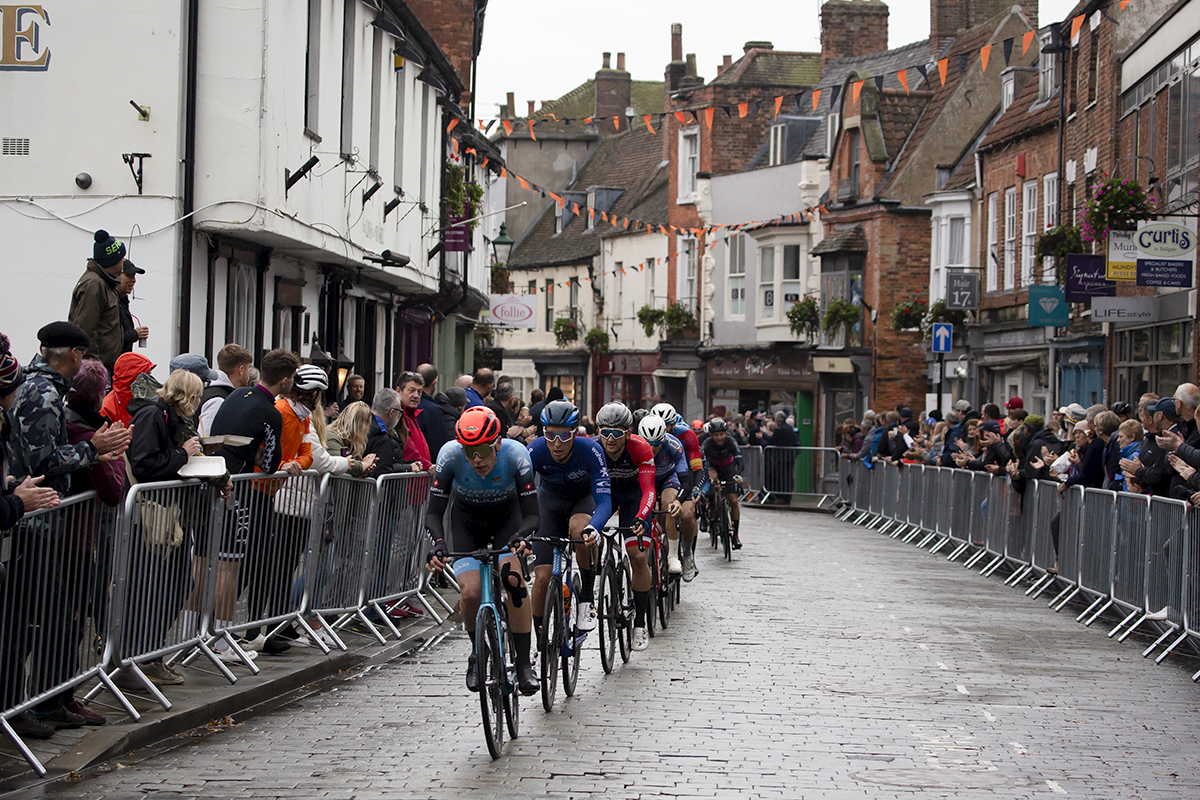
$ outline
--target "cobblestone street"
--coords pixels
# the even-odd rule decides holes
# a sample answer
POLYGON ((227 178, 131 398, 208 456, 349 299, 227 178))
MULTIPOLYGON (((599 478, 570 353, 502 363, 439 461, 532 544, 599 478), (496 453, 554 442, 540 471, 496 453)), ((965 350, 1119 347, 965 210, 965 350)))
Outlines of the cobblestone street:
POLYGON ((1151 798, 1200 796, 1200 715, 1189 660, 1172 658, 1161 667, 1141 658, 1138 643, 1107 640, 1102 622, 1088 629, 1023 594, 924 551, 824 516, 751 510, 745 513, 744 548, 729 565, 704 544, 699 555, 700 576, 684 589, 683 603, 651 648, 604 677, 594 645, 585 655, 577 695, 544 714, 536 696, 522 702, 521 739, 506 743, 502 759, 490 760, 479 727, 478 699, 462 686, 467 639, 461 634, 349 681, 186 746, 81 782, 56 784, 50 795, 118 800, 137 797, 584 797, 1027 798, 1032 797, 1151 798))

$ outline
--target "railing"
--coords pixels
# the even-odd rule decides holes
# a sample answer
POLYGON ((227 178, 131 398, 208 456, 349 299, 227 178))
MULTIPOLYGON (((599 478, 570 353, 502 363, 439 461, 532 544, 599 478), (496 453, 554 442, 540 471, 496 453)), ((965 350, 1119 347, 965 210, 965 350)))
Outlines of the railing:
POLYGON ((10 724, 15 716, 60 702, 77 687, 90 686, 87 700, 106 690, 134 721, 140 716, 127 695, 141 690, 167 710, 172 704, 150 676, 157 671, 204 658, 230 682, 236 682, 229 660, 257 673, 253 660, 239 647, 236 634, 270 636, 292 626, 325 653, 347 647, 338 634, 355 618, 382 644, 386 633, 401 636, 388 613, 401 601, 420 603, 432 619, 441 620, 425 597, 424 518, 430 479, 428 475, 394 475, 372 480, 309 474, 234 476, 231 496, 196 480, 133 485, 119 508, 105 507, 92 492, 67 499, 56 508, 26 515, 5 537, 7 575, 0 612, 0 669, 4 690, 0 724, 35 771, 45 775, 45 768, 10 724))
POLYGON ((842 460, 837 449, 831 448, 799 447, 750 446, 743 449, 748 490, 755 493, 755 500, 766 503, 774 502, 774 498, 786 498, 790 504, 792 498, 805 497, 818 499, 818 507, 848 491, 850 484, 844 481, 842 475, 842 460))
POLYGON ((878 462, 871 470, 859 462, 850 462, 842 488, 839 517, 899 536, 922 547, 934 542, 931 553, 949 545, 949 561, 965 555, 964 567, 979 567, 986 576, 1006 567, 1006 584, 1016 586, 1027 580, 1026 595, 1036 597, 1053 588, 1058 590, 1049 605, 1059 611, 1074 599, 1084 608, 1076 619, 1090 626, 1108 612, 1116 622, 1107 635, 1123 640, 1146 624, 1158 635, 1142 653, 1145 658, 1156 651, 1159 663, 1184 642, 1200 652, 1200 510, 1174 499, 1074 487, 1060 491, 1057 482, 1027 482, 1020 492, 1006 477, 958 469, 913 465, 895 466, 878 462))

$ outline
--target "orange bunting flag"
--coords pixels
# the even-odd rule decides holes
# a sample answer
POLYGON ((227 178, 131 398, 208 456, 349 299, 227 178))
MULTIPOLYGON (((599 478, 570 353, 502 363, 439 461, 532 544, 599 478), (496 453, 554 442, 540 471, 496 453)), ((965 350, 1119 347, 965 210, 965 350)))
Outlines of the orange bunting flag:
POLYGON ((522 189, 527 191, 531 189, 527 181, 523 177, 517 176, 520 185, 522 189))
POLYGON ((1022 55, 1026 54, 1033 41, 1036 32, 1031 30, 1026 32, 1023 37, 1022 44, 1022 55))
POLYGON ((1071 32, 1071 42, 1075 39, 1085 19, 1085 15, 1081 14, 1075 17, 1072 21, 1071 32))
POLYGON ((484 121, 485 120, 478 120, 478 124, 480 129, 486 131, 487 127, 484 121))
POLYGON ((1120 10, 1125 10, 1127 3, 1128 5, 1129 0, 1120 0, 1119 7, 1120 10))
POLYGON ((529 130, 530 136, 532 140, 536 141, 536 136, 534 133, 534 121, 531 119, 527 121, 529 130))
POLYGON ((899 81, 905 90, 906 94, 910 93, 909 86, 907 80, 907 70, 902 68, 897 74, 899 81))
POLYGON ((592 117, 588 117, 584 119, 584 124, 588 124, 592 123, 594 118, 592 117))
POLYGON ((981 63, 983 71, 986 71, 988 66, 990 54, 992 46, 990 43, 981 47, 980 51, 981 63))
POLYGON ((489 162, 489 158, 485 157, 481 163, 479 168, 486 170, 489 162))
POLYGON ((602 221, 608 221, 608 219, 607 215, 605 211, 601 210, 600 214, 602 221))
POLYGON ((687 121, 682 111, 675 111, 674 115, 680 124, 687 124, 687 121))
POLYGON ((511 136, 513 128, 513 125, 507 120, 503 120, 502 123, 504 128, 507 135, 511 136))
POLYGON ((588 210, 589 218, 594 224, 595 214, 595 209, 590 207, 586 210, 588 210))
POLYGON ((555 114, 551 113, 548 115, 553 121, 558 122, 559 120, 555 114))
POLYGON ((620 129, 620 116, 614 116, 612 118, 615 131, 620 129))
POLYGON ((627 218, 623 218, 623 222, 625 230, 626 229, 630 228, 629 227, 630 220, 627 218))
POLYGON ((853 83, 853 102, 858 103, 861 90, 864 84, 864 80, 858 80, 853 83))
POLYGON ((708 129, 711 130, 713 125, 713 120, 715 108, 711 107, 704 110, 705 121, 708 129))
POLYGON ((506 168, 502 166, 501 169, 501 177, 503 178, 507 178, 508 176, 506 168))
POLYGON ((468 155, 478 155, 477 151, 473 148, 466 148, 464 152, 468 155))
POLYGON ((573 208, 573 214, 578 215, 580 214, 580 210, 579 206, 577 202, 573 202, 572 204, 573 208))
POLYGON ((775 98, 775 117, 777 118, 780 112, 783 100, 783 96, 779 96, 775 98))
POLYGON ((938 71, 941 81, 943 88, 946 82, 948 63, 948 59, 942 59, 937 62, 938 71))
POLYGON ((651 115, 648 114, 644 116, 644 120, 647 128, 652 134, 658 133, 654 129, 651 123, 651 115))
POLYGON ((742 103, 738 105, 739 117, 743 118, 747 116, 749 103, 742 103))
POLYGON ((453 118, 447 127, 447 133, 451 132, 459 123, 459 118, 453 118))
POLYGON ((817 89, 812 92, 812 104, 813 112, 817 110, 822 89, 817 89))
POLYGON ((453 152, 457 154, 459 150, 459 146, 457 138, 451 137, 450 140, 453 152))

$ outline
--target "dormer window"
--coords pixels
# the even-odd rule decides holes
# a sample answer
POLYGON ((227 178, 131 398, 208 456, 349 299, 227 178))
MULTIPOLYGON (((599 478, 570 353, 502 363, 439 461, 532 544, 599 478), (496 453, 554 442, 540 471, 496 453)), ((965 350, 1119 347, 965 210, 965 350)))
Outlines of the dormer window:
POLYGON ((786 126, 783 124, 776 124, 770 128, 769 166, 784 164, 786 156, 786 126))
POLYGON ((1041 53, 1039 57, 1039 102, 1045 101, 1057 90, 1059 81, 1058 76, 1058 65, 1057 54, 1051 46, 1054 42, 1052 31, 1048 30, 1040 36, 1041 53))
POLYGON ((1001 113, 1006 112, 1013 103, 1015 95, 1015 73, 1009 72, 1002 77, 1002 94, 1001 113))
POLYGON ((554 233, 557 234, 561 233, 563 229, 563 209, 562 205, 555 203, 554 233))
POLYGON ((597 208, 596 203, 596 195, 594 191, 587 192, 587 213, 585 217, 585 230, 590 230, 594 228, 595 224, 595 216, 597 208))

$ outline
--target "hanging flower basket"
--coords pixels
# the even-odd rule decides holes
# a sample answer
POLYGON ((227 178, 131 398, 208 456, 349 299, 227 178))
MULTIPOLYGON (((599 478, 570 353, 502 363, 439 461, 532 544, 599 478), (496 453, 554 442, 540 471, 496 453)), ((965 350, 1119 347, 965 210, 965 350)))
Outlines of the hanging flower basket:
POLYGON ((815 297, 808 296, 793 303, 786 313, 791 333, 795 336, 815 339, 821 328, 821 320, 819 302, 815 297))
POLYGON ((1141 186, 1135 180, 1114 178, 1107 181, 1096 189, 1082 214, 1081 226, 1083 241, 1105 243, 1111 230, 1135 230, 1138 221, 1149 219, 1152 214, 1152 208, 1141 186))
POLYGON ((610 338, 608 332, 598 328, 591 328, 584 337, 584 345, 590 352, 597 353, 605 353, 609 352, 610 346, 610 338))
POLYGON ((893 309, 891 327, 895 332, 919 328, 927 310, 925 301, 918 298, 897 304, 893 309))
POLYGON ((862 321, 862 307, 848 300, 837 297, 828 302, 822 322, 823 329, 827 335, 833 336, 837 334, 840 328, 849 329, 862 321))
POLYGON ((566 348, 580 339, 580 329, 578 324, 573 320, 569 318, 561 318, 554 321, 553 330, 557 345, 561 348, 566 348))

